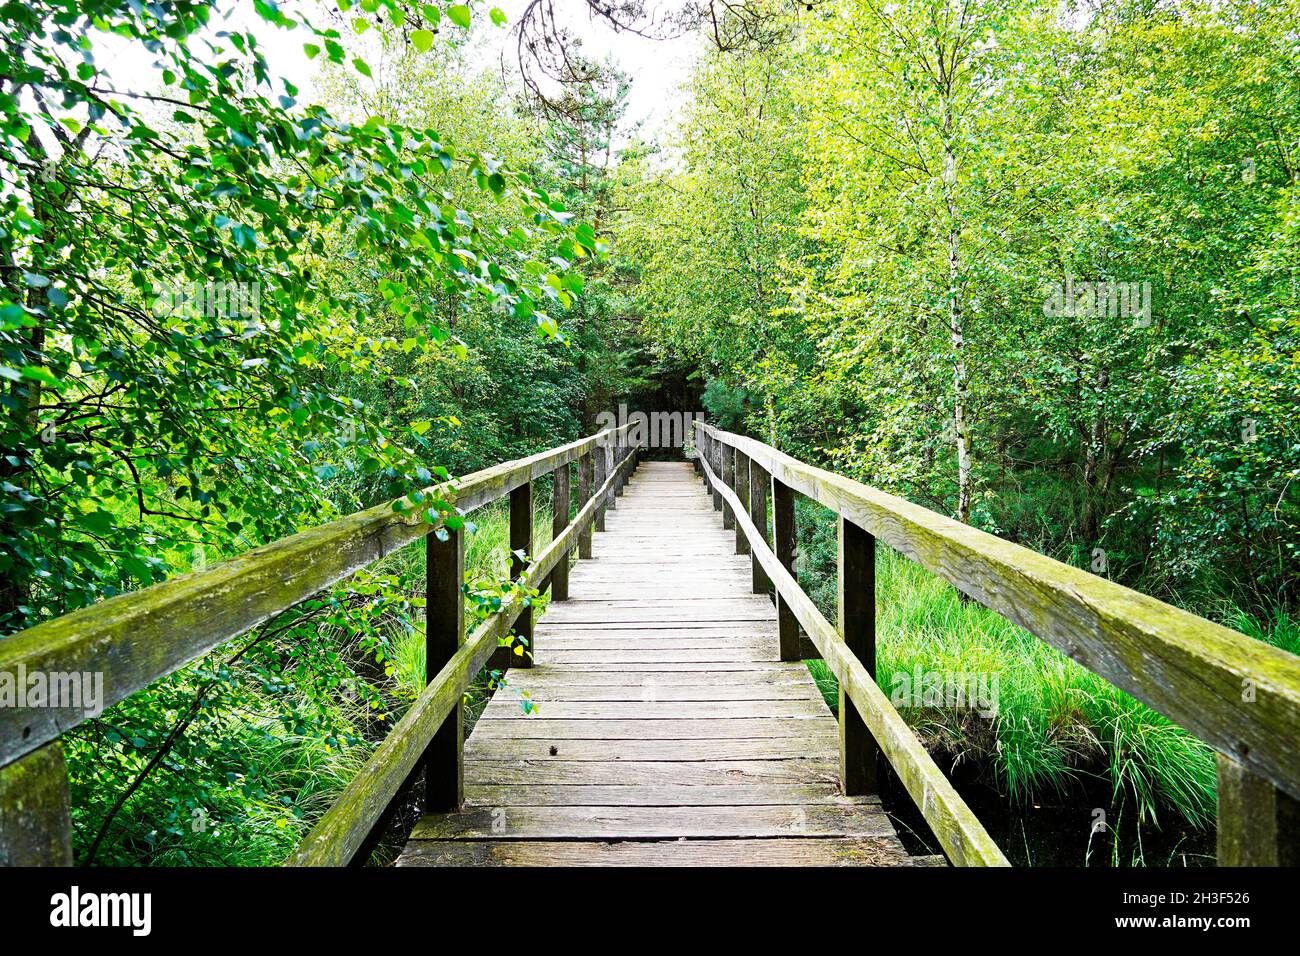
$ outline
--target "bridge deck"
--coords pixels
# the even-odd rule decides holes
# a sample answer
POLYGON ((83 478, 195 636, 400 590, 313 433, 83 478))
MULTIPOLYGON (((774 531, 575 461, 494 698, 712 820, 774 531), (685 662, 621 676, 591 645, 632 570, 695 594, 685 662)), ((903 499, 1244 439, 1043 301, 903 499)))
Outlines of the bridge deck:
POLYGON ((570 574, 570 602, 554 603, 536 626, 537 666, 510 671, 509 686, 497 691, 465 744, 465 802, 461 812, 426 816, 418 823, 397 865, 743 865, 905 865, 933 860, 908 857, 877 797, 844 797, 838 792, 838 726, 803 664, 779 661, 774 608, 766 596, 752 595, 749 560, 734 554, 734 532, 726 531, 689 464, 652 462, 641 465, 607 519, 607 531, 594 535, 593 559, 578 562, 570 574), (540 712, 524 715, 520 692, 528 692, 540 712))

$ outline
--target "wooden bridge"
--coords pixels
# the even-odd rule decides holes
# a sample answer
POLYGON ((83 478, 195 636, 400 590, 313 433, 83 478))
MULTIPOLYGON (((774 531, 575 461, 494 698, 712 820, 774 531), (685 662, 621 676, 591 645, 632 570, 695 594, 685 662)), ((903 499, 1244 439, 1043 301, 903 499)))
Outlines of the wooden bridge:
MULTIPOLYGON (((875 682, 875 545, 882 540, 1178 723, 1219 750, 1219 860, 1232 866, 1300 863, 1300 658, 848 479, 799 462, 762 443, 697 422, 693 462, 639 462, 626 426, 422 492, 419 507, 381 506, 248 552, 219 566, 96 605, 0 641, 0 673, 102 672, 108 706, 405 545, 423 539, 426 547, 428 686, 288 861, 292 865, 364 864, 389 818, 423 777, 423 810, 398 865, 665 864, 917 865, 943 862, 943 857, 908 857, 876 795, 879 769, 888 762, 953 865, 1006 865, 1006 859, 875 682), (463 533, 444 521, 509 495, 511 534, 514 579, 550 590, 551 605, 538 623, 526 588, 466 636, 463 533), (828 622, 798 585, 794 570, 795 494, 807 495, 839 515, 839 621, 828 622), (526 648, 466 740, 462 698, 469 684, 513 641, 526 648), (532 482, 549 475, 554 482, 553 540, 533 555, 532 482), (840 681, 838 716, 833 718, 800 660, 819 655, 840 681), (569 490, 577 465, 577 509, 569 490), (524 714, 523 693, 538 712, 524 714)), ((0 707, 0 864, 70 864, 69 788, 59 736, 85 718, 79 709, 52 707, 0 707)))

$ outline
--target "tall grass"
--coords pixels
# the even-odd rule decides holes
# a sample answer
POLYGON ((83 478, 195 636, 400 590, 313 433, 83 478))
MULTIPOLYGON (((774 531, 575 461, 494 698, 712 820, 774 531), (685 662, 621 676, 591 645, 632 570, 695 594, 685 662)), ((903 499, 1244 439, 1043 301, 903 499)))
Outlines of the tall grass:
MULTIPOLYGON (((955 767, 967 764, 1005 794, 1024 801, 1065 794, 1100 778, 1108 781, 1117 806, 1132 806, 1142 822, 1159 822, 1168 811, 1199 827, 1212 822, 1215 808, 1215 758, 1213 750, 1144 705, 996 613, 960 597, 954 587, 889 548, 879 548, 877 559, 877 681, 888 696, 916 674, 976 675, 996 691, 996 715, 985 717, 970 707, 900 707, 900 711, 932 751, 950 759, 955 767)), ((801 542, 800 579, 831 620, 834 612, 834 525, 818 514, 804 514, 800 525, 813 527, 801 542)), ((837 705, 837 681, 821 661, 809 661, 808 667, 831 708, 837 705)), ((1281 621, 1268 632, 1281 644, 1295 640, 1294 622, 1281 621)))

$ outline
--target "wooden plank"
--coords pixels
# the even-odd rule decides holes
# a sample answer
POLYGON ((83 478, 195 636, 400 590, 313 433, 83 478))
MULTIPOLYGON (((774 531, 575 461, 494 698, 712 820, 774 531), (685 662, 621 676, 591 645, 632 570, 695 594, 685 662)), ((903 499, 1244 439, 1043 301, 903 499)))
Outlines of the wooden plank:
POLYGON ((748 782, 740 784, 697 785, 593 784, 563 785, 532 784, 525 786, 503 785, 474 785, 467 790, 465 808, 527 806, 587 806, 654 807, 711 806, 879 806, 879 798, 863 796, 843 796, 835 784, 763 784, 748 782))
POLYGON ((593 650, 568 649, 558 650, 549 648, 542 653, 542 661, 549 664, 566 664, 581 665, 601 663, 606 664, 717 663, 744 663, 764 660, 779 661, 778 652, 774 646, 765 658, 761 652, 740 648, 720 646, 715 648, 676 648, 643 650, 638 648, 593 650))
MULTIPOLYGON (((815 685, 790 682, 769 684, 745 683, 734 686, 722 685, 674 685, 658 683, 652 679, 643 682, 606 685, 587 683, 558 684, 543 686, 519 686, 519 690, 528 690, 534 700, 580 703, 613 702, 640 702, 648 697, 659 702, 676 702, 807 701, 815 691, 815 685)), ((648 674, 642 676, 653 678, 658 675, 648 674)))
MULTIPOLYGON (((776 659, 775 637, 744 638, 740 637, 707 637, 692 639, 688 637, 644 638, 634 641, 612 637, 589 638, 580 636, 582 632, 563 631, 564 637, 553 637, 548 640, 548 647, 557 650, 618 651, 631 647, 664 650, 684 649, 693 650, 724 647, 736 651, 748 653, 756 659, 776 659)), ((675 632, 660 632, 671 634, 675 632)))
POLYGON ((761 463, 778 479, 848 519, 949 582, 975 600, 1005 616, 1211 745, 1242 763, 1294 797, 1300 797, 1300 658, 1134 591, 857 482, 804 464, 750 439, 714 431, 702 423, 698 426, 724 439, 761 463))
POLYGON ((612 640, 656 646, 658 642, 686 639, 694 640, 751 639, 776 639, 775 622, 740 622, 735 624, 707 625, 688 627, 679 622, 642 623, 638 626, 605 628, 598 625, 552 624, 544 620, 535 627, 548 640, 573 639, 612 640))
MULTIPOLYGON (((788 662, 752 660, 740 661, 697 661, 693 662, 673 661, 607 661, 583 662, 580 669, 585 673, 619 671, 630 673, 656 673, 697 671, 721 673, 732 672, 748 675, 779 670, 783 667, 788 666, 788 662)), ((552 662, 547 666, 559 666, 552 662)))
POLYGON ((597 785, 686 786, 814 784, 838 785, 838 767, 836 761, 824 759, 637 761, 586 761, 546 758, 529 760, 472 760, 466 767, 466 787, 493 785, 528 787, 550 785, 597 785))
POLYGON ((676 719, 670 718, 581 720, 549 719, 544 713, 524 720, 486 720, 475 725, 474 736, 487 740, 495 738, 563 740, 584 739, 607 740, 672 740, 750 738, 785 738, 788 746, 797 750, 806 741, 819 745, 828 740, 838 749, 838 740, 832 723, 793 718, 711 719, 676 719))
POLYGON ((643 842, 457 841, 422 841, 410 843, 396 862, 395 866, 635 866, 680 866, 721 867, 725 866, 880 867, 944 865, 941 857, 909 857, 895 837, 866 838, 799 838, 710 840, 704 839, 643 842))
MULTIPOLYGON (((651 695, 651 699, 639 701, 605 702, 580 702, 556 700, 543 693, 534 693, 531 699, 538 703, 541 718, 573 720, 624 720, 716 718, 720 719, 803 718, 824 720, 830 713, 823 700, 809 697, 791 700, 683 702, 672 700, 660 700, 651 695)), ((501 720, 514 721, 539 719, 524 713, 522 707, 495 696, 482 713, 480 720, 501 720)))
POLYGON ((410 837, 414 841, 434 839, 471 840, 496 839, 672 839, 714 837, 892 837, 895 833, 885 813, 877 805, 830 807, 811 804, 799 806, 575 807, 520 807, 467 809, 457 814, 424 816, 415 826, 410 837))
POLYGON ((47 867, 72 865, 70 802, 66 764, 62 744, 55 741, 0 769, 0 863, 0 867, 47 867))
POLYGON ((796 742, 789 738, 640 739, 584 739, 508 738, 494 739, 482 738, 476 733, 465 741, 466 763, 475 760, 498 760, 513 761, 533 759, 568 761, 694 761, 775 760, 814 758, 838 759, 837 739, 832 731, 823 737, 796 742))
POLYGON ((721 688, 746 688, 768 686, 814 686, 807 669, 799 665, 787 664, 779 668, 755 670, 738 674, 734 672, 716 673, 704 668, 678 672, 594 671, 583 668, 540 666, 525 674, 505 675, 505 685, 535 688, 582 686, 640 686, 649 681, 661 687, 669 686, 721 688))

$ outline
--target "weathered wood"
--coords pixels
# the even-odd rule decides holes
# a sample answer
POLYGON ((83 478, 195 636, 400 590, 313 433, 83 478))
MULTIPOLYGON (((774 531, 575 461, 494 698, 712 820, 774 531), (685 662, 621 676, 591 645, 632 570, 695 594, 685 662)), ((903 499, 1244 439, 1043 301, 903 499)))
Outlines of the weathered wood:
MULTIPOLYGON (((530 558, 532 554, 533 516, 532 485, 530 481, 513 490, 510 495, 509 520, 510 576, 513 581, 520 581, 526 566, 521 554, 530 558)), ((512 667, 528 668, 534 665, 535 655, 533 624, 533 609, 530 604, 519 616, 515 625, 516 644, 508 658, 512 667)), ((535 581, 529 580, 525 584, 535 585, 535 581)))
POLYGON ((721 692, 721 688, 745 689, 787 685, 812 686, 813 682, 805 667, 786 664, 775 668, 764 665, 764 670, 754 670, 738 677, 736 673, 712 672, 706 669, 657 673, 612 670, 608 671, 564 668, 538 668, 524 675, 505 675, 506 686, 533 689, 545 689, 554 687, 621 686, 640 687, 647 683, 662 687, 676 686, 681 687, 707 688, 721 692))
MULTIPOLYGON (((437 535, 426 536, 426 685, 453 659, 465 640, 464 569, 464 530, 448 530, 441 541, 437 535)), ((425 755, 425 812, 454 810, 459 807, 463 796, 463 757, 464 723, 463 704, 458 702, 433 736, 425 755)))
MULTIPOLYGON (((874 678, 876 673, 875 542, 874 537, 841 517, 838 522, 838 597, 839 631, 848 652, 860 661, 866 673, 874 678)), ((877 756, 880 751, 861 717, 841 686, 839 690, 838 717, 840 736, 841 787, 846 794, 877 793, 877 756)))
POLYGON ((476 733, 466 740, 466 763, 485 760, 624 761, 702 761, 823 759, 838 760, 838 744, 834 731, 822 737, 796 744, 789 738, 617 739, 592 739, 550 740, 545 738, 501 739, 479 738, 476 733))
MULTIPOLYGON (((595 475, 592 455, 589 451, 579 458, 579 501, 584 503, 590 498, 595 475)), ((579 537, 579 559, 588 559, 592 558, 592 532, 589 526, 579 537)))
POLYGON ((838 749, 838 738, 833 724, 799 718, 701 719, 656 719, 622 720, 618 719, 588 720, 548 719, 544 714, 522 721, 500 720, 482 721, 475 725, 474 736, 484 739, 503 738, 514 740, 543 739, 554 741, 582 739, 597 740, 676 740, 746 738, 788 738, 796 752, 804 740, 819 745, 829 739, 838 749))
POLYGON ((751 439, 716 431, 702 422, 698 427, 742 450, 784 483, 833 510, 954 585, 975 600, 1008 618, 1214 747, 1231 756, 1294 797, 1300 797, 1300 658, 1164 603, 857 482, 802 463, 751 439))
POLYGON ((49 743, 0 769, 0 853, 0 867, 72 866, 70 806, 68 779, 62 744, 58 741, 49 743))
MULTIPOLYGON (((767 541, 768 517, 768 494, 770 487, 770 476, 756 463, 747 457, 750 475, 749 480, 749 516, 762 540, 767 541)), ((751 555, 751 573, 752 591, 757 594, 767 594, 771 592, 771 585, 759 559, 751 555)))
POLYGON ((689 786, 815 784, 834 786, 838 785, 838 769, 836 761, 818 758, 752 760, 578 761, 547 757, 533 760, 499 760, 479 759, 466 766, 466 787, 498 785, 528 787, 554 785, 689 786))
MULTIPOLYGON (((598 488, 603 488, 609 476, 609 464, 608 449, 604 447, 598 447, 592 450, 595 473, 595 483, 598 488)), ((602 492, 600 496, 600 502, 596 512, 594 527, 595 531, 603 533, 606 529, 606 505, 605 496, 602 492)))
POLYGON ((465 808, 528 806, 607 806, 630 807, 737 806, 836 806, 879 805, 879 798, 844 796, 834 784, 762 784, 749 782, 738 784, 681 785, 610 784, 552 785, 531 783, 527 786, 507 785, 476 785, 467 790, 465 808))
MULTIPOLYGON (((220 644, 243 633, 433 530, 422 508, 395 510, 393 504, 384 504, 244 553, 206 570, 173 578, 147 589, 116 597, 0 640, 0 672, 16 673, 20 665, 28 672, 102 672, 106 708, 181 667, 220 644)), ((496 466, 424 491, 425 506, 449 502, 466 512, 490 502, 524 483, 590 451, 604 438, 624 433, 625 426, 526 458, 496 466)), ((86 719, 84 708, 70 707, 0 708, 0 767, 49 742, 86 719)))
POLYGON ((579 702, 557 699, 554 693, 534 692, 529 700, 537 704, 537 711, 526 713, 516 700, 506 700, 508 694, 494 697, 482 714, 480 720, 530 721, 542 724, 555 719, 602 721, 610 720, 685 719, 739 719, 744 721, 778 718, 798 719, 807 718, 823 721, 830 713, 823 701, 813 698, 805 691, 799 698, 782 700, 682 702, 678 700, 660 700, 652 684, 641 700, 620 702, 579 702))
MULTIPOLYGON (((734 485, 735 477, 735 451, 727 445, 720 445, 721 457, 721 469, 720 478, 722 483, 730 488, 734 485)), ((732 530, 735 526, 735 522, 731 507, 724 498, 722 507, 723 523, 724 530, 732 530)))
POLYGON ((632 649, 546 649, 542 659, 549 664, 570 664, 574 665, 626 663, 630 664, 669 663, 711 663, 746 662, 766 660, 779 661, 777 648, 774 644, 767 652, 733 647, 702 648, 632 649))
POLYGON ((1229 756, 1219 754, 1217 759, 1218 805, 1217 841, 1217 861, 1220 866, 1279 866, 1292 867, 1300 865, 1300 803, 1229 756))
MULTIPOLYGON (((553 472, 553 514, 552 529, 553 537, 559 536, 569 523, 570 497, 569 465, 567 463, 553 472)), ((561 602, 568 600, 570 562, 568 553, 558 562, 550 577, 550 596, 553 601, 561 602)))
POLYGON ((455 841, 422 841, 410 843, 396 862, 396 866, 688 866, 709 867, 752 866, 855 866, 924 866, 945 865, 942 857, 909 857, 895 837, 861 838, 700 839, 641 842, 455 841))
MULTIPOLYGON (((746 455, 737 453, 735 457, 735 465, 733 477, 733 483, 738 497, 742 504, 748 506, 750 495, 749 487, 750 475, 749 461, 746 455)), ((735 550, 737 555, 749 555, 748 541, 740 524, 733 522, 735 529, 735 550)))
MULTIPOLYGON (((792 574, 759 537, 748 516, 739 511, 736 518, 744 523, 754 554, 758 555, 778 594, 820 650, 824 660, 855 707, 954 865, 1009 865, 1004 855, 940 770, 915 735, 853 653, 848 650, 835 627, 830 624, 798 586, 792 574)), ((735 496, 728 488, 723 493, 735 496)))
POLYGON ((614 475, 614 480, 606 490, 605 503, 607 510, 611 512, 617 509, 617 499, 618 473, 617 466, 619 462, 615 454, 616 448, 612 443, 604 446, 604 455, 607 474, 614 475))
POLYGON ((893 826, 877 804, 829 807, 813 804, 800 806, 576 807, 508 807, 468 809, 458 814, 424 816, 410 834, 413 841, 436 839, 469 840, 496 839, 584 839, 588 840, 735 837, 739 838, 809 836, 855 837, 893 837, 893 826))
MULTIPOLYGON (((773 536, 776 558, 786 570, 791 578, 795 579, 796 531, 793 490, 773 477, 771 482, 773 507, 773 536)), ((787 601, 778 588, 776 594, 776 604, 781 660, 797 660, 799 653, 799 624, 787 601)))
MULTIPOLYGON (((452 710, 461 703, 465 689, 500 645, 524 609, 522 593, 517 593, 509 604, 483 622, 436 675, 288 860, 288 865, 313 866, 338 866, 347 864, 367 845, 368 839, 424 755, 430 741, 452 710)), ((613 480, 611 475, 560 536, 551 542, 526 570, 529 580, 542 580, 574 542, 581 530, 593 521, 599 500, 613 480)), ((470 749, 466 741, 464 757, 468 759, 470 749)))

